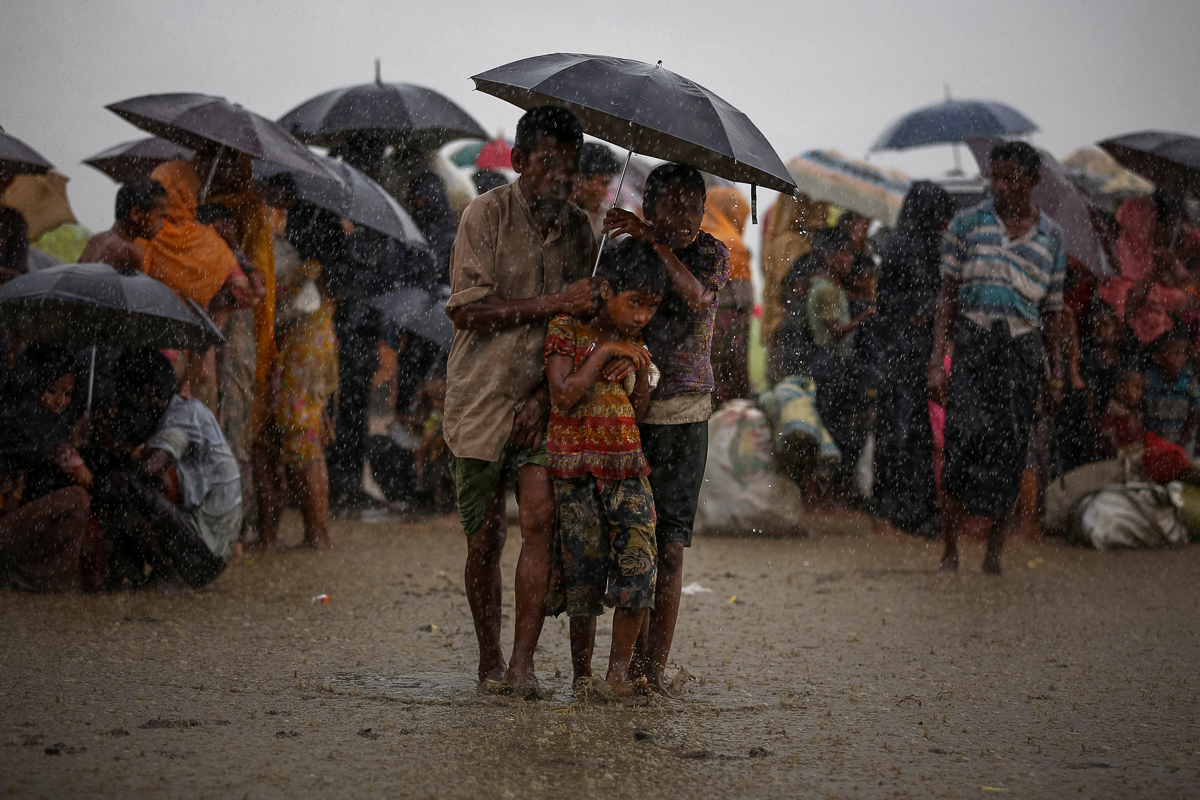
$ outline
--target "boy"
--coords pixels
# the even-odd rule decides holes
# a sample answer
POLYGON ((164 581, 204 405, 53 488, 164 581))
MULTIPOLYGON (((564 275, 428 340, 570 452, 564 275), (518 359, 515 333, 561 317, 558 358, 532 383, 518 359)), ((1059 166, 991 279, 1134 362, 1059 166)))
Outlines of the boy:
POLYGON ((613 636, 606 681, 618 697, 630 697, 629 664, 648 610, 654 606, 657 552, 654 503, 637 423, 650 405, 649 354, 639 336, 663 299, 667 281, 665 270, 651 247, 633 238, 611 249, 600 274, 600 310, 588 321, 565 314, 551 320, 545 346, 546 367, 551 403, 547 440, 548 469, 554 478, 557 500, 556 535, 560 538, 566 606, 571 620, 571 647, 576 685, 590 678, 596 619, 604 606, 614 607, 613 636), (627 393, 621 381, 634 369, 637 374, 631 393, 627 393))
POLYGON ((596 238, 600 239, 606 210, 604 206, 612 180, 622 167, 608 146, 593 142, 585 142, 582 147, 579 171, 575 177, 571 198, 571 202, 580 208, 587 214, 596 238))
POLYGON ((709 419, 712 414, 712 395, 715 384, 711 360, 711 351, 719 293, 730 277, 729 252, 727 246, 701 229, 707 192, 699 170, 680 164, 662 164, 648 175, 643 194, 644 220, 623 209, 609 210, 603 231, 612 237, 627 234, 651 246, 668 273, 669 283, 660 310, 646 327, 644 337, 662 377, 639 427, 643 450, 652 471, 649 479, 654 493, 659 562, 654 609, 647 634, 640 643, 636 669, 647 670, 652 690, 668 696, 670 692, 663 676, 678 616, 685 549, 689 547, 707 460, 709 419))
POLYGON ((152 240, 162 228, 163 218, 167 203, 167 192, 160 182, 149 179, 144 179, 132 184, 123 185, 118 191, 115 203, 115 222, 112 229, 93 235, 80 257, 80 263, 105 263, 122 272, 142 271, 144 262, 144 252, 137 243, 137 239, 152 240))
POLYGON ((1099 423, 1099 435, 1098 449, 1102 458, 1115 458, 1130 447, 1141 447, 1145 433, 1139 408, 1143 393, 1143 376, 1135 371, 1129 371, 1122 374, 1116 383, 1110 399, 1099 423))
POLYGON ((1189 359, 1189 342, 1185 333, 1177 330, 1161 335, 1153 347, 1153 366, 1146 372, 1144 384, 1145 427, 1147 431, 1186 449, 1195 434, 1200 417, 1200 386, 1195 377, 1189 359))

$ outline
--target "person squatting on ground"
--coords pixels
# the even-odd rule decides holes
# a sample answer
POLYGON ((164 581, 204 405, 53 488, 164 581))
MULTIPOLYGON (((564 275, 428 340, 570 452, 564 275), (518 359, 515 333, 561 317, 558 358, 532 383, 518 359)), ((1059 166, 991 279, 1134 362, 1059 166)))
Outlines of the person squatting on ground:
POLYGON ((639 426, 642 449, 651 469, 649 478, 655 500, 658 567, 654 609, 639 644, 633 667, 634 677, 646 676, 652 690, 669 695, 663 673, 668 659, 679 610, 685 548, 689 548, 706 464, 714 378, 710 359, 719 292, 729 278, 728 247, 701 229, 707 191, 700 172, 691 166, 664 163, 648 175, 643 196, 644 220, 627 210, 609 210, 603 231, 613 237, 626 234, 650 246, 666 268, 670 283, 658 312, 644 329, 644 337, 661 377, 639 426))
POLYGON ((630 238, 608 251, 600 271, 600 309, 590 318, 559 314, 551 321, 544 349, 551 404, 546 447, 557 500, 555 536, 561 568, 562 603, 548 603, 548 614, 569 612, 575 687, 590 679, 597 617, 605 606, 614 608, 612 644, 606 682, 619 697, 633 694, 628 671, 636 642, 654 601, 657 555, 654 501, 637 423, 650 404, 650 356, 639 334, 658 309, 666 289, 667 275, 652 247, 630 238))
POLYGON ((0 586, 29 591, 70 591, 80 588, 80 560, 89 513, 92 475, 75 449, 72 424, 64 414, 70 404, 76 381, 74 358, 64 347, 39 342, 29 347, 16 362, 17 386, 9 387, 0 416, 0 586))
POLYGON ((991 152, 993 199, 954 217, 942 243, 942 285, 935 317, 933 348, 926 375, 931 399, 946 406, 943 526, 945 542, 942 571, 958 570, 957 540, 968 514, 990 518, 989 536, 983 572, 1000 575, 1004 531, 995 521, 1003 519, 1018 498, 1039 391, 1046 374, 1042 360, 1049 358, 1048 407, 1053 414, 1062 398, 1063 374, 1058 337, 1066 259, 1061 227, 1031 203, 1031 194, 1039 180, 1040 154, 1025 142, 1006 142, 991 152), (947 379, 942 362, 953 342, 952 372, 947 379))
POLYGON ((465 210, 451 256, 451 296, 445 309, 456 327, 447 368, 444 430, 467 546, 465 584, 480 649, 479 680, 502 680, 522 691, 538 689, 532 656, 543 624, 554 516, 553 488, 543 444, 550 398, 545 384, 543 352, 549 320, 558 314, 585 315, 593 311, 595 280, 589 278, 597 249, 586 215, 568 202, 580 156, 583 132, 573 114, 560 108, 542 107, 527 111, 518 124, 511 162, 519 180, 475 199, 465 210), (516 573, 516 630, 511 661, 506 665, 501 648, 501 591, 500 558, 506 539, 505 487, 515 477, 519 500, 522 546, 516 573))

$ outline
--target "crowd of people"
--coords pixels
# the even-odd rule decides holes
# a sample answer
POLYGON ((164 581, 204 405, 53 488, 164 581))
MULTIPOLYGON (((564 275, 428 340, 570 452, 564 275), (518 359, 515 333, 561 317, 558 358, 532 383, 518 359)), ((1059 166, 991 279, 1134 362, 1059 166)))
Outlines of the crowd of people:
MULTIPOLYGON (((513 179, 486 169, 474 175, 479 194, 458 214, 425 154, 391 151, 377 141, 351 138, 334 154, 377 179, 409 210, 427 244, 416 249, 299 198, 289 180, 254 181, 250 158, 217 148, 165 164, 117 191, 113 228, 83 241, 69 259, 149 274, 207 311, 225 342, 189 351, 74 349, 6 333, 0 426, 0 564, 5 584, 34 591, 198 588, 247 547, 277 548, 281 510, 294 501, 303 519, 303 548, 328 550, 330 509, 368 509, 372 479, 388 500, 445 510, 456 505, 466 540, 465 586, 479 645, 478 679, 497 691, 539 694, 533 659, 546 615, 568 614, 575 686, 609 695, 670 691, 664 673, 680 608, 683 572, 705 477, 710 417, 726 401, 752 397, 749 360, 754 294, 744 233, 747 206, 732 186, 682 164, 662 163, 639 180, 640 208, 625 211, 612 202, 621 163, 603 144, 585 143, 579 121, 565 108, 540 107, 522 116, 511 151, 513 179), (402 289, 442 298, 455 333, 450 348, 398 326, 381 301, 402 289), (521 543, 516 572, 515 640, 509 658, 501 645, 501 556, 509 531, 506 497, 517 493, 521 543), (603 681, 590 673, 597 617, 614 608, 611 660, 603 681), (391 429, 386 435, 369 418, 382 385, 391 429), (77 388, 87 374, 89 409, 77 388)), ((781 199, 766 220, 762 330, 770 383, 798 377, 813 387, 814 422, 828 431, 841 458, 790 471, 810 506, 852 505, 872 512, 877 533, 943 538, 942 570, 958 569, 958 541, 971 524, 986 530, 985 572, 1001 574, 1003 547, 1029 491, 1043 490, 1051 478, 1097 460, 1167 453, 1183 475, 1200 418, 1200 385, 1192 365, 1200 347, 1200 237, 1183 199, 1163 189, 1094 214, 1118 274, 1100 279, 1068 253, 1062 228, 1031 200, 1042 170, 1040 152, 1022 142, 1003 142, 990 153, 990 198, 965 210, 936 182, 913 183, 893 230, 873 233, 872 219, 798 196, 781 199)), ((32 268, 21 215, 0 207, 0 270, 5 281, 32 268)))

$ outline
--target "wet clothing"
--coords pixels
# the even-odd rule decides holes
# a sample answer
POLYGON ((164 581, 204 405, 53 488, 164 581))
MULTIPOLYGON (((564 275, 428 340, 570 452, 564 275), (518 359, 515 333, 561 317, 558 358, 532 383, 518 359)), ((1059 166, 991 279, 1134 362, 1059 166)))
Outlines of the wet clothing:
POLYGON ((991 328, 983 328, 969 319, 959 318, 954 335, 955 351, 950 375, 944 434, 945 460, 942 482, 944 492, 961 500, 968 514, 1002 519, 1019 494, 1020 481, 1025 467, 1038 392, 1043 374, 1043 348, 1040 330, 1012 338, 1005 320, 997 319, 991 328))
MULTIPOLYGON (((572 408, 564 409, 551 404, 546 445, 550 473, 557 478, 579 478, 589 475, 606 482, 645 476, 650 471, 643 454, 634 410, 623 386, 617 382, 600 380, 594 382, 572 408)), ((589 335, 583 322, 568 315, 560 315, 551 320, 545 346, 545 356, 562 355, 571 358, 575 372, 579 369, 598 345, 589 335)), ((641 336, 621 340, 641 346, 641 336)))
POLYGON ((502 451, 499 459, 493 461, 457 457, 452 452, 449 456, 450 473, 457 492, 457 504, 463 529, 467 537, 474 535, 483 526, 488 512, 501 489, 517 489, 517 471, 526 464, 547 467, 547 453, 543 448, 534 453, 509 441, 502 451))
POLYGON ((80 586, 80 559, 89 518, 90 499, 86 489, 77 486, 58 489, 31 502, 26 502, 8 513, 0 513, 0 587, 37 592, 59 592, 77 590, 80 586))
POLYGON ((710 306, 697 315, 692 312, 673 287, 669 288, 655 315, 641 332, 661 374, 660 382, 653 395, 655 401, 665 400, 682 394, 712 392, 714 385, 711 351, 716 316, 719 304, 718 294, 729 279, 729 252, 726 246, 708 233, 701 231, 689 246, 673 253, 713 297, 710 306))
POLYGON ((851 319, 847 294, 841 285, 828 277, 816 276, 811 280, 806 301, 807 314, 809 329, 815 348, 827 350, 841 359, 850 359, 853 355, 855 333, 851 332, 840 339, 835 339, 829 331, 829 323, 833 322, 841 326, 849 325, 851 319))
POLYGON ((148 442, 148 448, 162 450, 172 457, 178 478, 181 508, 192 517, 209 549, 219 557, 228 555, 232 544, 240 535, 242 516, 242 492, 238 464, 213 414, 199 401, 174 395, 159 422, 158 429, 148 442))
POLYGON ((1186 447, 1188 442, 1183 440, 1183 430, 1190 415, 1200 411, 1200 386, 1189 364, 1174 381, 1166 378, 1156 365, 1145 372, 1143 402, 1145 412, 1144 423, 1147 431, 1175 444, 1186 447))
POLYGON ((151 178, 161 183, 167 191, 168 200, 162 230, 150 241, 138 240, 145 253, 145 272, 205 308, 238 264, 227 243, 210 227, 199 223, 194 219, 202 181, 190 163, 181 161, 160 164, 151 174, 151 178))
POLYGON ((73 477, 62 469, 53 460, 57 450, 70 446, 71 427, 66 414, 55 416, 31 400, 25 400, 13 403, 6 403, 7 407, 0 411, 0 480, 7 476, 15 479, 19 472, 25 472, 25 482, 21 500, 27 503, 38 499, 58 490, 76 485, 73 477))
MULTIPOLYGON (((465 211, 451 255, 451 296, 446 306, 446 314, 492 295, 508 299, 523 299, 559 292, 571 283, 590 275, 597 247, 584 211, 568 204, 562 205, 549 233, 543 237, 518 182, 491 191, 473 200, 465 211)), ((517 408, 544 380, 544 348, 549 320, 538 320, 499 330, 456 330, 448 361, 444 432, 448 447, 458 457, 497 462, 510 436, 517 408)))
POLYGON ((574 478, 556 478, 556 527, 551 551, 555 560, 561 559, 561 585, 547 595, 547 611, 554 616, 566 609, 569 616, 600 616, 605 608, 654 609, 658 550, 655 535, 655 503, 647 477, 637 477, 601 482, 592 476, 574 478))
POLYGON ((643 423, 639 426, 643 451, 651 469, 649 479, 655 501, 656 519, 656 537, 660 553, 665 544, 675 542, 690 547, 700 491, 703 484, 708 452, 708 421, 702 421, 684 424, 659 425, 643 423))
POLYGON ((1063 288, 1066 271, 1066 252, 1062 228, 1044 213, 1020 238, 1010 239, 990 200, 955 217, 944 235, 941 248, 943 274, 960 280, 958 314, 987 329, 998 319, 1007 323, 1011 336, 1018 336, 1040 328, 1043 313, 1058 313, 1063 307, 1063 288))

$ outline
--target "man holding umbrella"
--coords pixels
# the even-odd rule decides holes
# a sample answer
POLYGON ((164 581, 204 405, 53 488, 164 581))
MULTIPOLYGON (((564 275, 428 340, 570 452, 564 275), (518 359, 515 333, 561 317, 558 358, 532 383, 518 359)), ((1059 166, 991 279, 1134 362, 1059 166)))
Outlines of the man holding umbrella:
POLYGON ((519 181, 474 200, 464 213, 450 259, 451 296, 445 308, 456 328, 448 363, 444 429, 468 550, 464 581, 480 648, 479 680, 502 681, 520 692, 538 692, 532 656, 541 630, 549 570, 549 550, 555 511, 552 482, 547 470, 544 436, 549 404, 542 357, 549 319, 558 314, 585 315, 594 307, 593 280, 588 278, 597 250, 587 216, 568 202, 580 159, 583 132, 573 113, 559 107, 534 107, 519 121, 511 160, 519 181), (505 487, 514 477, 519 498, 522 547, 516 575, 516 631, 512 657, 506 668, 500 641, 501 578, 499 564, 506 536, 505 487))

